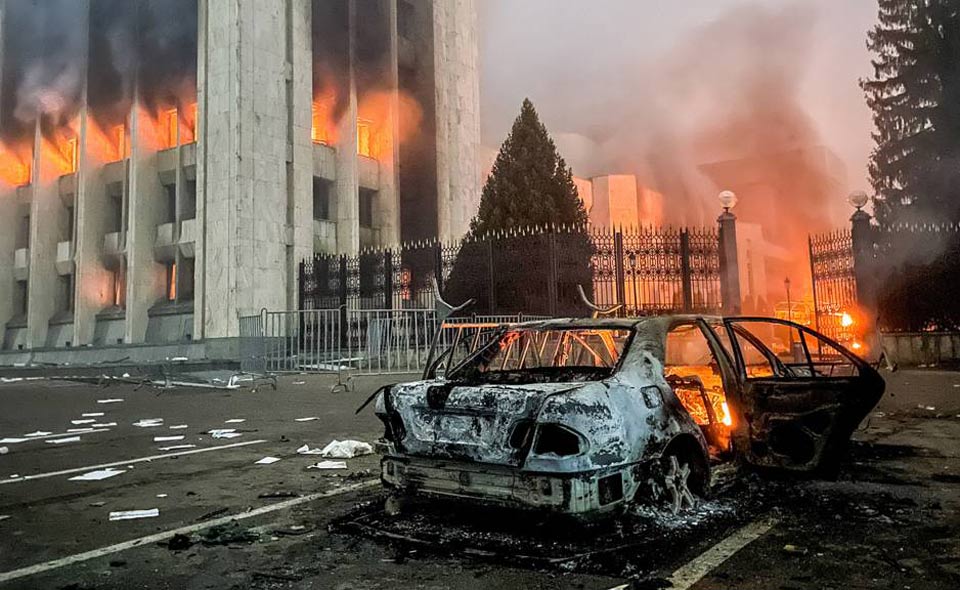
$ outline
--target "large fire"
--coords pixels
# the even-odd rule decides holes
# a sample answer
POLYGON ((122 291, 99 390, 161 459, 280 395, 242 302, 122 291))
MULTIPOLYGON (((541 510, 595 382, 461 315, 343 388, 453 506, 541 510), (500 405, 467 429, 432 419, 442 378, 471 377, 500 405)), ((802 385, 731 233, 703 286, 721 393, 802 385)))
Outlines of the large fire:
POLYGON ((44 138, 41 142, 41 169, 44 177, 50 176, 55 177, 74 173, 77 171, 79 159, 78 134, 71 128, 57 129, 53 138, 44 138))
POLYGON ((86 145, 86 155, 99 164, 105 164, 122 160, 130 155, 126 124, 117 124, 104 128, 91 119, 87 128, 86 145))
POLYGON ((193 143, 196 139, 197 102, 189 103, 184 109, 173 106, 162 108, 155 112, 149 112, 142 107, 138 107, 139 123, 141 127, 141 135, 149 149, 156 151, 166 150, 181 145, 193 143))
POLYGON ((30 162, 31 158, 28 149, 23 149, 23 146, 13 147, 0 143, 0 183, 6 184, 12 186, 21 186, 29 183, 31 174, 30 162))
MULTIPOLYGON (((366 93, 360 100, 356 124, 357 142, 357 154, 368 157, 379 158, 388 151, 391 140, 401 144, 420 128, 422 117, 422 110, 416 100, 407 93, 386 90, 366 93), (396 116, 398 123, 398 135, 394 138, 390 128, 391 112, 394 106, 394 98, 396 98, 396 116)), ((317 144, 334 145, 339 141, 338 130, 339 122, 335 113, 336 91, 327 83, 325 91, 314 96, 312 107, 312 141, 317 144)))

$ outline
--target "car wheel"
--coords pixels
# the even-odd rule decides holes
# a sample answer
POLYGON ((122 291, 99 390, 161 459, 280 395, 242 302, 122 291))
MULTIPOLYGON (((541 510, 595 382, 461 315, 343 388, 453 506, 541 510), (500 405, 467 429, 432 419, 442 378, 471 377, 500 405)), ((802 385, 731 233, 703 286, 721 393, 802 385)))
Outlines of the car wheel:
POLYGON ((696 488, 694 470, 692 462, 676 452, 670 451, 661 457, 659 461, 651 482, 655 501, 664 505, 674 515, 695 508, 698 503, 698 498, 694 490, 696 488))

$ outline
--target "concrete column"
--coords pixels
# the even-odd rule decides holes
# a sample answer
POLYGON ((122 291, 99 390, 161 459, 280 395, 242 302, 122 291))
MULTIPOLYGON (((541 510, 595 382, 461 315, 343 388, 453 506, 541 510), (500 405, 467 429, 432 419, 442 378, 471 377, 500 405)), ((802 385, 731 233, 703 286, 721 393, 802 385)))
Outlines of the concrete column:
POLYGON ((877 296, 877 287, 876 266, 874 256, 874 249, 875 237, 870 215, 860 208, 851 216, 851 235, 856 283, 857 303, 861 317, 856 320, 862 323, 864 330, 864 336, 867 341, 873 342, 878 338, 876 322, 879 314, 877 296))
POLYGON ((337 253, 353 255, 359 253, 359 188, 357 144, 357 116, 358 110, 356 86, 354 73, 355 55, 356 0, 349 0, 348 83, 348 102, 337 132, 339 140, 336 146, 335 164, 337 171, 337 178, 333 188, 335 192, 337 231, 337 253))
POLYGON ((313 67, 312 36, 312 3, 298 0, 286 0, 286 4, 289 38, 287 46, 287 86, 289 99, 287 140, 290 152, 287 164, 288 225, 292 228, 292 245, 288 249, 287 272, 288 279, 287 300, 287 309, 295 309, 298 302, 298 269, 300 262, 313 254, 313 148, 311 136, 312 121, 313 67))
MULTIPOLYGON (((13 315, 14 293, 13 267, 17 217, 16 208, 15 187, 5 186, 0 181, 0 348, 2 345, 7 323, 13 315)), ((0 0, 0 95, 2 95, 4 37, 4 20, 6 5, 6 0, 0 0)))
MULTIPOLYGON (((398 94, 394 91, 390 96, 386 117, 382 129, 383 136, 378 143, 381 151, 378 157, 380 169, 380 185, 375 212, 374 226, 379 229, 381 247, 391 247, 397 245, 400 241, 399 163, 400 111, 398 94)), ((384 5, 384 12, 387 16, 383 33, 388 37, 384 85, 393 90, 399 88, 397 10, 397 0, 381 0, 384 5)))
POLYGON ((126 239, 127 268, 126 275, 126 326, 125 343, 145 343, 149 309, 164 296, 166 284, 165 266, 156 262, 154 252, 157 225, 161 222, 164 208, 164 189, 158 176, 156 151, 147 138, 150 115, 139 106, 135 95, 133 111, 131 117, 131 143, 128 229, 126 239))
POLYGON ((438 216, 438 233, 441 240, 452 241, 459 239, 469 228, 469 223, 479 207, 481 184, 479 164, 480 124, 479 113, 479 80, 477 30, 477 15, 475 0, 433 0, 434 26, 434 59, 436 82, 438 216))
POLYGON ((719 231, 719 251, 721 296, 724 315, 731 316, 740 315, 742 307, 740 289, 738 262, 736 230, 736 216, 727 210, 718 217, 719 231))
POLYGON ((194 299, 194 321, 193 334, 195 339, 205 339, 206 311, 206 267, 205 239, 206 233, 205 180, 206 176, 205 149, 207 134, 206 114, 208 106, 207 96, 206 67, 209 45, 207 39, 208 27, 208 0, 198 0, 198 44, 197 67, 197 90, 198 112, 195 131, 197 143, 196 172, 196 218, 197 230, 195 238, 194 299))
POLYGON ((285 3, 281 0, 208 0, 201 4, 204 31, 200 36, 200 53, 204 61, 198 82, 202 102, 200 109, 205 120, 198 148, 198 201, 203 201, 203 335, 205 339, 238 336, 238 315, 256 314, 261 308, 283 309, 287 302, 287 223, 288 189, 286 179, 288 144, 287 86, 285 81, 287 36, 285 3))
POLYGON ((44 160, 42 148, 39 114, 35 132, 31 184, 32 191, 30 229, 30 271, 28 284, 29 300, 27 319, 28 329, 28 347, 33 349, 45 347, 50 318, 55 312, 55 307, 58 277, 55 265, 58 237, 57 217, 61 206, 53 163, 44 160))

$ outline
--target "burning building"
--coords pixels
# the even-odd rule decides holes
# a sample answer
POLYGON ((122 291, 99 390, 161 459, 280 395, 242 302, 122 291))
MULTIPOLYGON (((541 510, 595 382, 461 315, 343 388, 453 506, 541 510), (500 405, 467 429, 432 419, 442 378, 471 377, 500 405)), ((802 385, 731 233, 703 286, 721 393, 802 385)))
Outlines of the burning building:
POLYGON ((3 332, 1 364, 18 358, 18 351, 52 349, 64 359, 64 349, 141 344, 202 346, 194 356, 227 358, 239 333, 238 316, 295 307, 299 261, 317 252, 355 254, 362 249, 427 238, 455 239, 466 230, 479 198, 478 146, 479 140, 476 11, 473 0, 238 0, 0 0, 0 328, 3 332))
POLYGON ((596 176, 588 179, 573 177, 579 196, 588 214, 589 221, 592 226, 600 228, 635 228, 643 226, 657 226, 663 222, 664 212, 664 202, 663 195, 649 188, 638 184, 636 176, 627 174, 596 176))

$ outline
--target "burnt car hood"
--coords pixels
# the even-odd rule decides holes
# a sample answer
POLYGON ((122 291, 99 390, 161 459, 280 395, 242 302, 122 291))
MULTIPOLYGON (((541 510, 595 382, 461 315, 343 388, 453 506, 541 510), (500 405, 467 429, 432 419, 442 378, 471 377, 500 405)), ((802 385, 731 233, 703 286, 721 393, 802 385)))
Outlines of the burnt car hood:
POLYGON ((511 447, 510 437, 519 423, 534 420, 547 398, 580 390, 589 383, 543 383, 516 385, 487 384, 463 385, 441 381, 429 381, 400 385, 385 393, 384 411, 402 419, 403 431, 399 441, 403 453, 413 456, 470 461, 518 467, 522 465, 527 450, 511 447))

